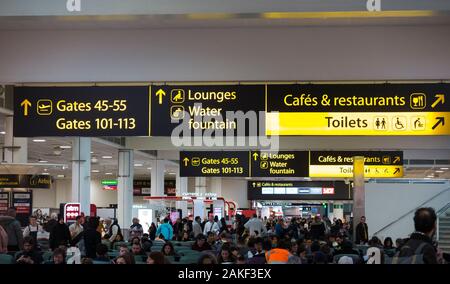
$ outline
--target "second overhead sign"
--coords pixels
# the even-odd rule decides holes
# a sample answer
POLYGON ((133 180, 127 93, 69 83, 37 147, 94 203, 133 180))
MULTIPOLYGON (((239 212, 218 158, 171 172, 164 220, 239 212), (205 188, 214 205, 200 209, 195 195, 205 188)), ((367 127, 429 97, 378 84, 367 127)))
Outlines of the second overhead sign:
POLYGON ((348 151, 342 152, 336 151, 285 151, 275 152, 253 151, 180 151, 180 176, 208 176, 212 177, 217 176, 252 177, 318 177, 341 178, 349 178, 353 177, 353 156, 365 156, 365 178, 395 178, 402 177, 404 173, 403 168, 403 152, 399 151, 368 151, 364 152, 358 151, 348 151))

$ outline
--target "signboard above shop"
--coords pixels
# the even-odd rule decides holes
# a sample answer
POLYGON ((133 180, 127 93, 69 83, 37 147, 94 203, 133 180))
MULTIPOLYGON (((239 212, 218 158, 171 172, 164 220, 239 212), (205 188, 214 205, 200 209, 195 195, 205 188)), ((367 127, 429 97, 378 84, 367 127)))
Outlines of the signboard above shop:
POLYGON ((415 135, 419 136, 438 135, 450 135, 450 84, 445 83, 351 84, 253 84, 245 82, 238 84, 156 85, 141 86, 89 87, 16 87, 14 91, 14 134, 18 137, 51 136, 163 136, 181 137, 226 135, 231 136, 286 135, 300 136, 305 135, 354 135, 387 136, 415 135))
POLYGON ((26 175, 20 174, 16 175, 8 174, 0 174, 0 188, 19 188, 48 189, 51 187, 52 179, 50 175, 26 175))
POLYGON ((276 152, 264 151, 180 151, 180 176, 206 176, 259 177, 314 177, 347 178, 353 177, 353 157, 357 156, 361 156, 365 157, 365 178, 397 178, 402 177, 404 173, 403 166, 403 152, 399 151, 282 151, 276 152))

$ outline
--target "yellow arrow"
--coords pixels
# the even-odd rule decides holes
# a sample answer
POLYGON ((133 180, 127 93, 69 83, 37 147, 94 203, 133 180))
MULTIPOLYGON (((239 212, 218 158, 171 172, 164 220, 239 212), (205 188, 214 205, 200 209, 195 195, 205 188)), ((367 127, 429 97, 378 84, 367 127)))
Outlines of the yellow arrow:
POLYGON ((430 107, 435 108, 438 103, 440 103, 444 104, 445 102, 445 95, 443 94, 436 94, 435 96, 436 100, 435 101, 432 105, 432 106, 430 107))
POLYGON ((256 153, 253 153, 254 160, 256 161, 258 157, 258 153, 254 152, 256 153))
POLYGON ((24 99, 26 100, 22 101, 20 105, 24 108, 24 116, 28 116, 28 108, 31 107, 31 103, 28 99, 24 99))
POLYGON ((185 157, 183 160, 185 167, 188 165, 189 159, 190 158, 185 157))
POLYGON ((400 157, 398 156, 397 155, 394 159, 393 164, 400 162, 400 157))
POLYGON ((165 97, 166 93, 165 94, 164 90, 160 89, 156 92, 156 96, 160 97, 159 98, 159 102, 157 103, 162 104, 162 99, 164 95, 165 97))

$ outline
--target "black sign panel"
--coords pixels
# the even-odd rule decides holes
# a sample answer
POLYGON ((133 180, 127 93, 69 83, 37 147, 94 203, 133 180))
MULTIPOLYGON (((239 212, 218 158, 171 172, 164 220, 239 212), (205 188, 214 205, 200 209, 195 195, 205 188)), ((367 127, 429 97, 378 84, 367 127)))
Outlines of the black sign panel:
POLYGON ((55 136, 149 136, 149 88, 145 86, 117 86, 112 87, 15 87, 14 92, 14 137, 55 136))
MULTIPOLYGON (((136 196, 151 196, 151 180, 133 180, 133 195, 136 196)), ((164 183, 164 193, 168 196, 176 196, 176 181, 174 180, 165 180, 164 183)))
POLYGON ((281 151, 277 152, 251 151, 251 171, 250 176, 255 177, 309 177, 308 168, 308 163, 309 159, 307 151, 281 151))
POLYGON ((10 193, 8 192, 0 192, 0 215, 4 215, 9 207, 9 201, 10 193))
POLYGON ((12 205, 16 210, 17 215, 16 218, 20 222, 22 226, 27 226, 29 222, 28 218, 31 216, 32 210, 32 193, 33 192, 30 191, 26 192, 13 192, 12 195, 13 195, 12 200, 12 205))
POLYGON ((184 177, 189 176, 232 177, 247 177, 249 174, 248 168, 249 168, 249 151, 198 151, 186 152, 182 151, 180 154, 180 176, 184 177))
POLYGON ((444 98, 450 94, 450 84, 441 84, 310 84, 276 85, 268 85, 267 107, 267 111, 290 112, 398 112, 446 112, 450 111, 450 102, 444 98))
MULTIPOLYGON (((259 120, 259 111, 264 111, 265 103, 264 99, 265 85, 194 85, 190 86, 182 85, 165 85, 163 86, 151 86, 151 136, 171 136, 174 128, 181 124, 185 127, 187 133, 183 133, 184 136, 199 136, 208 134, 214 136, 214 132, 222 134, 245 136, 254 136, 258 135, 258 129, 257 125, 259 120)), ((174 134, 179 136, 179 131, 174 134)))
POLYGON ((47 175, 0 175, 0 188, 22 188, 49 189, 51 186, 52 180, 51 176, 47 175))
POLYGON ((304 181, 248 181, 248 199, 251 200, 352 200, 352 191, 349 185, 342 181, 310 181, 312 182, 304 181))
POLYGON ((310 165, 353 165, 353 157, 358 156, 363 156, 365 160, 364 165, 389 166, 391 165, 396 166, 403 166, 403 151, 311 151, 310 160, 310 165))

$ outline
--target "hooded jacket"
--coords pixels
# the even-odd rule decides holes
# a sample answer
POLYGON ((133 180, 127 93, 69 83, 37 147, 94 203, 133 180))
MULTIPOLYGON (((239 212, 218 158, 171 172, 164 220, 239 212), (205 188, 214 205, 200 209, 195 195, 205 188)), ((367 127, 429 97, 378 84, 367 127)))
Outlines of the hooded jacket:
POLYGON ((17 246, 22 249, 23 243, 23 234, 22 232, 20 223, 15 218, 8 216, 0 216, 0 226, 2 226, 6 232, 7 233, 8 241, 8 246, 17 246))

